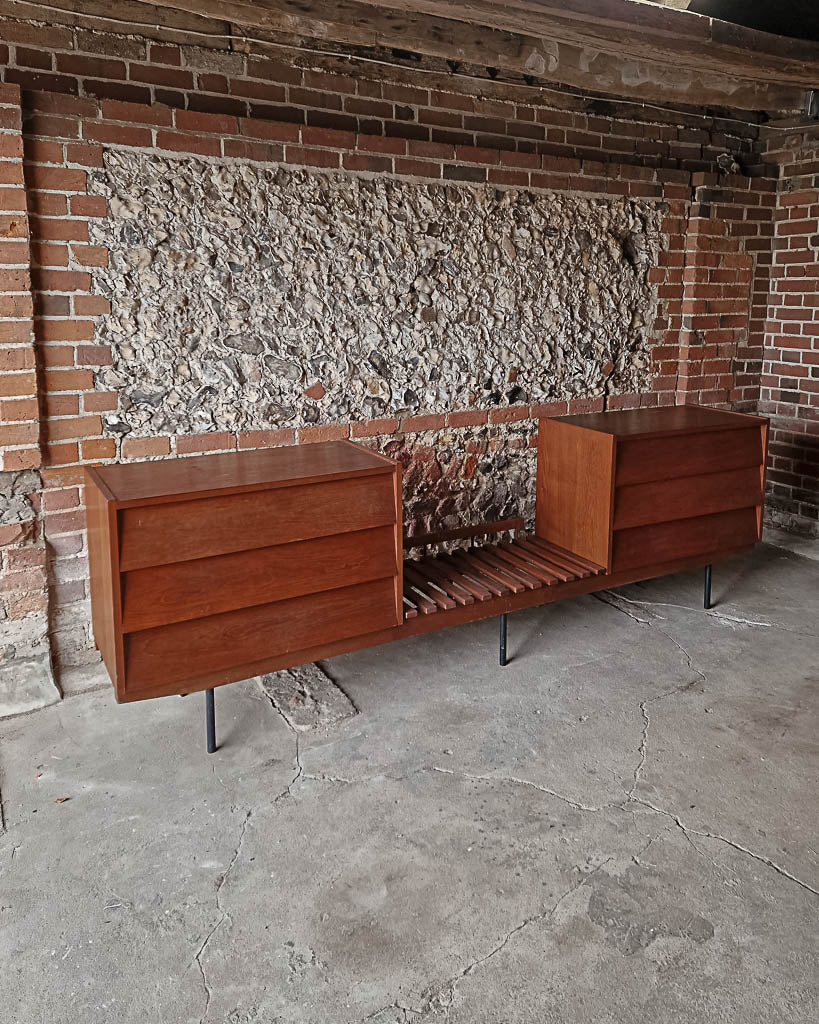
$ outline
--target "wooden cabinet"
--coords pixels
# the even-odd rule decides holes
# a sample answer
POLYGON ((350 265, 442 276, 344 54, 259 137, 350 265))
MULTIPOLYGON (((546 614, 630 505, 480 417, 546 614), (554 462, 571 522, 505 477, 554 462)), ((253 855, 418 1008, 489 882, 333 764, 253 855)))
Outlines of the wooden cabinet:
POLYGON ((121 702, 200 689, 258 674, 287 654, 392 627, 402 623, 402 531, 400 465, 347 441, 251 452, 86 469, 86 494, 94 635, 121 702))
POLYGON ((761 536, 767 433, 767 419, 693 406, 670 407, 562 417, 540 421, 538 447, 536 534, 601 566, 614 575, 644 568, 671 571, 672 563, 699 560, 704 564, 755 543, 761 536))

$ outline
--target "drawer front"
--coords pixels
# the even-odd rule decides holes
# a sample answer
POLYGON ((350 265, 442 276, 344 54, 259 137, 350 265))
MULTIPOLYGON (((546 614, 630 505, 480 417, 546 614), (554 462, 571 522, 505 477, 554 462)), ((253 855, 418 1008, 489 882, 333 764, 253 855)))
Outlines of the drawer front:
POLYGON ((392 472, 372 476, 125 509, 120 512, 120 569, 125 571, 263 547, 393 524, 396 518, 396 502, 392 472))
POLYGON ((680 519, 684 519, 761 504, 763 499, 761 466, 753 466, 748 468, 618 487, 615 494, 614 530, 680 519))
POLYGON ((644 566, 666 563, 681 559, 708 555, 752 545, 758 540, 757 508, 744 508, 737 510, 615 531, 613 545, 613 572, 644 566))
POLYGON ((328 643, 397 625, 393 578, 387 578, 292 599, 234 611, 138 632, 125 637, 126 695, 156 686, 157 681, 179 685, 208 673, 237 668, 304 648, 328 643))
POLYGON ((758 426, 727 431, 718 431, 658 438, 633 439, 617 442, 615 485, 620 486, 686 476, 693 476, 763 465, 763 434, 758 426))
POLYGON ((366 530, 135 570, 122 575, 123 610, 123 631, 130 632, 272 602, 395 575, 398 569, 395 527, 390 525, 366 530))

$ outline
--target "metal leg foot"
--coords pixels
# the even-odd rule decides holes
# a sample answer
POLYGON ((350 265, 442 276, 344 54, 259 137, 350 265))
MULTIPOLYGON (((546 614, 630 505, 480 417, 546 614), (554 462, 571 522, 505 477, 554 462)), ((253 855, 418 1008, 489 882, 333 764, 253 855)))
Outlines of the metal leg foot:
POLYGON ((711 608, 711 573, 712 567, 710 564, 705 566, 704 581, 704 607, 706 610, 711 608))
POLYGON ((504 667, 507 663, 507 614, 500 615, 499 636, 499 665, 504 667))
POLYGON ((216 750, 215 712, 214 689, 209 689, 205 691, 206 701, 206 722, 207 744, 207 752, 212 755, 216 750))

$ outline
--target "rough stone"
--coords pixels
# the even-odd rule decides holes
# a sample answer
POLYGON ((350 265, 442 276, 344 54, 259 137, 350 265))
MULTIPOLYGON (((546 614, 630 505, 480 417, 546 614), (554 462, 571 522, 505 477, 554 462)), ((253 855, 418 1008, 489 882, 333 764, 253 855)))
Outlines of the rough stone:
POLYGON ((658 297, 646 274, 662 249, 661 205, 643 201, 544 194, 453 184, 425 184, 330 175, 237 162, 226 165, 133 152, 106 151, 104 169, 90 173, 89 191, 108 197, 111 216, 90 222, 92 243, 109 247, 109 265, 91 269, 95 291, 110 298, 113 311, 98 323, 98 342, 111 345, 113 364, 98 371, 98 387, 119 391, 127 428, 133 435, 261 428, 287 420, 295 424, 391 416, 421 409, 431 412, 468 407, 477 399, 499 402, 512 365, 519 368, 516 397, 540 401, 647 389, 650 385, 647 354, 658 297), (328 395, 318 415, 301 384, 319 378, 328 395))

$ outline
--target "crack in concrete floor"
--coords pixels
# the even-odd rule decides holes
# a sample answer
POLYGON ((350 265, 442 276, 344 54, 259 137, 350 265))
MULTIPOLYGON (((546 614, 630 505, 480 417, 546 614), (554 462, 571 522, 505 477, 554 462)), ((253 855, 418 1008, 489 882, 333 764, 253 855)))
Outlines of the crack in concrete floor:
POLYGON ((221 904, 221 892, 240 857, 247 829, 252 813, 252 809, 248 809, 240 825, 239 837, 230 860, 217 885, 215 896, 216 907, 219 914, 219 918, 210 930, 194 955, 192 962, 196 962, 200 972, 205 996, 205 1006, 200 1019, 200 1024, 205 1024, 210 1008, 213 991, 208 981, 202 958, 205 954, 211 941, 226 920, 232 920, 229 912, 221 904))
MULTIPOLYGON (((663 817, 669 824, 657 835, 640 835, 641 846, 631 856, 637 867, 654 842, 677 829, 701 858, 706 856, 694 841, 694 837, 726 845, 739 854, 761 864, 815 897, 819 891, 770 857, 756 851, 717 830, 711 831, 688 826, 678 814, 639 795, 653 734, 650 705, 684 692, 699 683, 707 683, 707 677, 683 645, 653 618, 645 618, 625 606, 665 606, 751 626, 769 628, 812 638, 815 634, 749 618, 704 612, 695 608, 663 602, 637 601, 609 591, 593 596, 623 614, 641 628, 654 628, 684 657, 686 666, 695 678, 638 702, 642 724, 630 785, 624 799, 595 804, 589 804, 518 775, 485 775, 456 771, 429 762, 401 775, 381 773, 361 778, 349 778, 327 773, 309 773, 305 763, 310 761, 301 748, 299 735, 270 698, 264 698, 294 735, 293 777, 272 801, 279 804, 306 784, 353 785, 403 781, 426 772, 488 784, 519 786, 560 801, 578 811, 594 815, 607 810, 630 810, 636 823, 635 810, 663 817)), ((552 904, 522 918, 493 941, 489 935, 490 952, 470 959, 463 968, 432 989, 416 1005, 395 1000, 358 1021, 371 1021, 388 1011, 399 1012, 407 1023, 441 1013, 447 1021, 459 997, 458 984, 475 973, 509 946, 522 931, 553 920, 561 904, 610 862, 610 858, 585 873, 552 904)), ((219 932, 231 918, 231 895, 222 893, 228 880, 238 868, 253 809, 246 810, 231 857, 217 884, 215 898, 218 917, 205 936, 189 965, 196 963, 201 976, 204 1004, 199 1024, 207 1024, 211 1014, 214 989, 208 974, 209 958, 220 939, 219 932)), ((226 793, 230 791, 213 764, 213 773, 226 793)), ((621 783, 624 792, 629 783, 625 769, 621 783)), ((19 845, 12 847, 10 861, 14 857, 19 845)))
POLYGON ((375 1020, 382 1014, 391 1010, 402 1012, 405 1021, 410 1022, 410 1014, 419 1019, 443 1009, 445 1022, 449 1019, 449 1011, 453 1008, 457 995, 457 986, 459 982, 473 973, 503 950, 514 937, 529 927, 553 919, 561 904, 583 886, 601 870, 613 860, 610 856, 590 871, 583 873, 579 865, 574 869, 581 872, 581 877, 577 883, 571 886, 562 893, 553 905, 527 917, 505 933, 497 943, 488 953, 469 962, 465 968, 445 981, 432 992, 424 997, 423 1003, 419 1006, 409 1006, 397 1001, 382 1007, 365 1017, 351 1024, 363 1024, 367 1021, 375 1020))
MULTIPOLYGON (((638 625, 658 629, 685 658, 686 665, 697 678, 655 696, 643 699, 639 704, 643 725, 638 750, 638 762, 634 769, 632 785, 623 802, 593 806, 572 799, 549 788, 515 776, 478 775, 435 766, 428 769, 440 774, 486 783, 508 783, 530 788, 562 801, 577 810, 594 813, 618 807, 622 809, 634 804, 670 819, 700 856, 704 856, 691 837, 695 836, 720 842, 764 865, 814 895, 819 896, 819 891, 765 855, 760 854, 722 834, 695 829, 685 825, 680 816, 636 795, 648 755, 648 744, 651 721, 647 706, 685 692, 697 683, 706 684, 707 676, 694 662, 689 651, 665 629, 650 619, 642 618, 623 606, 620 601, 643 606, 662 605, 688 611, 700 611, 688 606, 633 600, 611 591, 604 591, 591 596, 625 615, 638 625)), ((489 953, 470 962, 463 970, 443 984, 418 1007, 409 1006, 396 1001, 380 1008, 359 1022, 372 1021, 392 1009, 403 1014, 403 1021, 409 1024, 411 1015, 419 1020, 431 1012, 444 1011, 444 1021, 448 1021, 457 996, 457 983, 470 975, 506 947, 513 937, 531 925, 553 918, 560 904, 606 864, 608 859, 566 891, 551 908, 528 917, 508 931, 489 953)), ((706 613, 713 618, 754 626, 782 629, 786 632, 804 636, 815 635, 776 624, 730 616, 710 610, 706 613)), ((640 859, 659 837, 661 833, 652 837, 632 858, 638 866, 640 859)))

